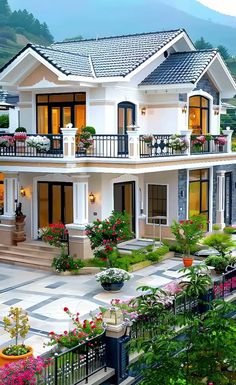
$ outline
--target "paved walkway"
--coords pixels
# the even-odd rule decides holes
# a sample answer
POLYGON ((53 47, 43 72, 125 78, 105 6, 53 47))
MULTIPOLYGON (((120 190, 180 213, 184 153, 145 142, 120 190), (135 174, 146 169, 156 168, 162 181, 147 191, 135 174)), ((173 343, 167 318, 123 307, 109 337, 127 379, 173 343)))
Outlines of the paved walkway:
MULTIPOLYGON (((104 291, 92 275, 70 276, 62 276, 54 274, 10 265, 0 264, 0 326, 3 316, 7 314, 10 306, 19 306, 27 310, 29 315, 31 328, 29 335, 25 343, 34 347, 35 355, 43 354, 47 349, 43 348, 43 343, 49 331, 62 332, 72 326, 67 316, 63 310, 66 305, 72 312, 79 312, 82 319, 88 317, 91 311, 96 312, 100 306, 107 306, 113 298, 128 299, 140 293, 136 290, 139 286, 146 285, 156 287, 160 287, 179 277, 178 270, 183 267, 181 259, 172 258, 145 268, 134 273, 132 279, 125 284, 122 290, 116 293, 109 293, 104 291)), ((5 346, 9 344, 9 337, 2 327, 0 329, 0 347, 5 346)))

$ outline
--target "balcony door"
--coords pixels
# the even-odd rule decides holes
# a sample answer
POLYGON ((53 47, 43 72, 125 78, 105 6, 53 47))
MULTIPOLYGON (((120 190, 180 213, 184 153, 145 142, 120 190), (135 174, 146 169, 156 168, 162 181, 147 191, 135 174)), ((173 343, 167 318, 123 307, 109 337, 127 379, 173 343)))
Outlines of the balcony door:
POLYGON ((39 228, 47 226, 52 223, 60 223, 67 224, 73 222, 73 183, 49 182, 38 182, 38 226, 39 228))
POLYGON ((189 98, 189 129, 191 129, 193 135, 205 135, 209 133, 209 99, 199 95, 197 95, 189 98))
POLYGON ((114 186, 114 211, 122 213, 125 212, 129 215, 130 219, 130 224, 131 230, 134 234, 135 232, 135 183, 136 182, 132 181, 131 182, 115 183, 114 186))
MULTIPOLYGON (((118 104, 118 135, 126 135, 129 126, 134 125, 135 121, 135 106, 133 103, 129 102, 122 102, 118 104)), ((119 154, 127 154, 128 152, 128 145, 127 141, 122 139, 123 138, 118 139, 118 150, 119 154)))

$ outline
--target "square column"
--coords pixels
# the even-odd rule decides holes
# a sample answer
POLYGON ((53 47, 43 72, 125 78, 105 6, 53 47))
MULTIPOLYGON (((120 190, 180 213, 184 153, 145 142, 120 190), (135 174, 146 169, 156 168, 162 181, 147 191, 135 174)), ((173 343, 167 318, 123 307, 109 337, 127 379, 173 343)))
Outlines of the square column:
POLYGON ((224 213, 225 207, 225 175, 226 171, 224 170, 219 170, 221 171, 217 171, 217 190, 216 209, 216 224, 219 225, 221 230, 225 227, 224 218, 225 211, 224 213))
POLYGON ((14 244, 13 239, 15 228, 15 211, 16 201, 18 198, 18 176, 15 174, 9 174, 4 177, 4 215, 0 215, 0 235, 1 243, 8 245, 14 244))

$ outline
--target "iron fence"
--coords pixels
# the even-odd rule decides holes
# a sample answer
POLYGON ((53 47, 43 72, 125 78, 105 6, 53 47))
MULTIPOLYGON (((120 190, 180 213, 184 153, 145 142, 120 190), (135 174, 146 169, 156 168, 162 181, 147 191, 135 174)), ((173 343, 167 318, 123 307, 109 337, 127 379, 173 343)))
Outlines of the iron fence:
POLYGON ((191 135, 190 154, 215 153, 226 153, 227 151, 227 136, 225 135, 212 135, 208 134, 210 135, 191 135))
MULTIPOLYGON (((171 143, 171 139, 174 135, 156 135, 152 134, 147 140, 145 135, 140 135, 139 139, 140 147, 140 157, 142 158, 155 157, 179 155, 184 155, 186 154, 186 150, 181 151, 173 148, 171 143)), ((178 138, 185 139, 183 135, 178 138)))
POLYGON ((128 157, 128 135, 120 135, 113 134, 109 135, 92 135, 90 140, 83 140, 80 135, 76 135, 76 157, 86 157, 109 158, 124 158, 128 157))

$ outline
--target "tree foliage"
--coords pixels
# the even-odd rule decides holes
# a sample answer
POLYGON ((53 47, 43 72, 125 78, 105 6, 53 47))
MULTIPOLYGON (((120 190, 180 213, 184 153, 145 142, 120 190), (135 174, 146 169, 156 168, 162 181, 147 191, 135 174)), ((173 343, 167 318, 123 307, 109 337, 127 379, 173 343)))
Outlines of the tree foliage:
POLYGON ((202 36, 200 39, 199 39, 195 42, 195 46, 198 50, 207 49, 212 49, 213 47, 211 43, 206 41, 202 36))

